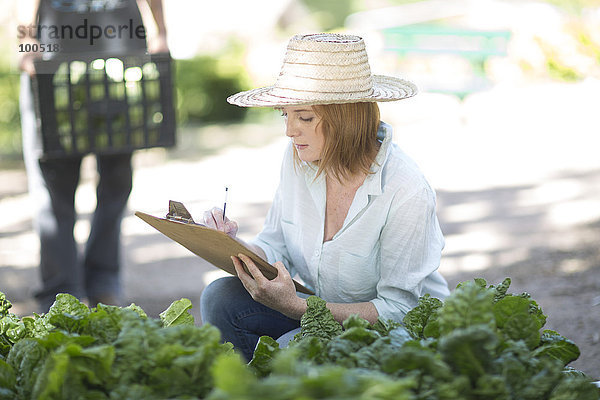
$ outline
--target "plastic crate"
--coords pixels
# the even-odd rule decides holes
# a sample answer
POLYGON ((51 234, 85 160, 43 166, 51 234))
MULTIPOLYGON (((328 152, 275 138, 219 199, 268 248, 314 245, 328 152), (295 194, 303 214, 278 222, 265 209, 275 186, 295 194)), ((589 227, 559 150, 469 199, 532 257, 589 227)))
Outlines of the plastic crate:
POLYGON ((36 62, 36 77, 33 81, 34 95, 38 125, 42 140, 44 158, 57 158, 83 155, 88 153, 107 154, 130 152, 134 150, 155 147, 169 147, 175 145, 175 117, 172 78, 172 60, 169 54, 137 55, 102 57, 86 55, 64 59, 41 60, 36 62))

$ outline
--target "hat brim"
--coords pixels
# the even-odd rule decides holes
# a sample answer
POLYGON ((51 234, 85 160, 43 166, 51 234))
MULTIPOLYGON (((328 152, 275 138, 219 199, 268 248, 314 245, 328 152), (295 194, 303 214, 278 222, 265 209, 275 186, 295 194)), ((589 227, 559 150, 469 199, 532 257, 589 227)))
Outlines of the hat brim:
POLYGON ((316 92, 307 94, 307 92, 298 93, 293 90, 278 88, 271 86, 254 89, 237 93, 227 98, 227 101, 231 104, 243 107, 281 107, 293 105, 310 105, 333 104, 355 103, 362 102, 381 102, 402 100, 416 95, 418 91, 416 85, 409 81, 389 76, 379 75, 373 75, 373 91, 368 95, 363 95, 355 96, 351 93, 328 93, 316 92), (273 93, 277 91, 277 95, 273 93))

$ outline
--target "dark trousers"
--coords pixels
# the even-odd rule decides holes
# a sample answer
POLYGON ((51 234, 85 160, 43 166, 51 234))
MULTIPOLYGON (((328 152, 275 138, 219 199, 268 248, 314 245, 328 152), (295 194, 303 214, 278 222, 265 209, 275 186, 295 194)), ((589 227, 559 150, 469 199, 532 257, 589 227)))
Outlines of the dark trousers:
POLYGON ((203 290, 201 298, 201 313, 203 323, 208 323, 219 328, 224 342, 231 342, 236 350, 240 352, 248 361, 252 358, 253 353, 260 336, 266 335, 275 339, 300 327, 300 321, 291 319, 277 311, 255 301, 246 290, 237 277, 226 277, 215 280, 203 290))

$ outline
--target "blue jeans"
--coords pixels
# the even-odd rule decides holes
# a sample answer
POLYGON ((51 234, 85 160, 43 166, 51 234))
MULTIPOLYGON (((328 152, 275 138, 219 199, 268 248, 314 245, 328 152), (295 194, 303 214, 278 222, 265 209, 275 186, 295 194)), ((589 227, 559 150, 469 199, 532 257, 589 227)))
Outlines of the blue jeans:
POLYGON ((276 339, 290 331, 299 328, 300 321, 292 319, 254 300, 243 286, 240 280, 236 277, 226 277, 215 280, 203 290, 201 298, 201 308, 202 322, 216 326, 221 332, 223 342, 231 342, 234 346, 248 361, 252 358, 254 350, 260 336, 266 335, 276 339))
POLYGON ((23 140, 23 153, 28 179, 30 197, 33 203, 34 228, 40 238, 40 268, 42 288, 35 294, 42 312, 47 312, 58 293, 69 293, 79 298, 88 297, 95 306, 95 299, 116 298, 120 296, 120 231, 122 215, 126 207, 132 187, 132 176, 131 153, 96 156, 99 178, 96 195, 97 203, 91 223, 91 230, 82 258, 78 253, 78 248, 73 232, 77 216, 75 208, 75 195, 80 176, 81 157, 67 157, 56 159, 41 159, 42 151, 41 139, 37 130, 30 78, 24 73, 21 78, 20 106, 23 140))

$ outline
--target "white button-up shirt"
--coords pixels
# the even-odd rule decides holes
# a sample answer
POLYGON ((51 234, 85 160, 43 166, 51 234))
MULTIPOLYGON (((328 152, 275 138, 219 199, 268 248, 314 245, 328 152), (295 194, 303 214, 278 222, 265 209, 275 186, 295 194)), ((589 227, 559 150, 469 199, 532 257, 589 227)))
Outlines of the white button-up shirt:
POLYGON ((371 301, 382 318, 401 321, 405 314, 417 304, 419 297, 427 293, 442 299, 449 293, 446 281, 438 272, 444 240, 435 212, 435 193, 413 161, 395 144, 391 142, 392 132, 390 125, 381 122, 379 132, 382 142, 371 171, 356 193, 342 227, 330 241, 323 242, 326 200, 326 185, 324 173, 315 180, 316 169, 306 162, 300 167, 294 165, 292 143, 288 147, 282 164, 280 182, 262 231, 252 242, 264 250, 270 263, 282 261, 293 276, 297 276, 320 297, 329 302, 349 303, 371 301))

